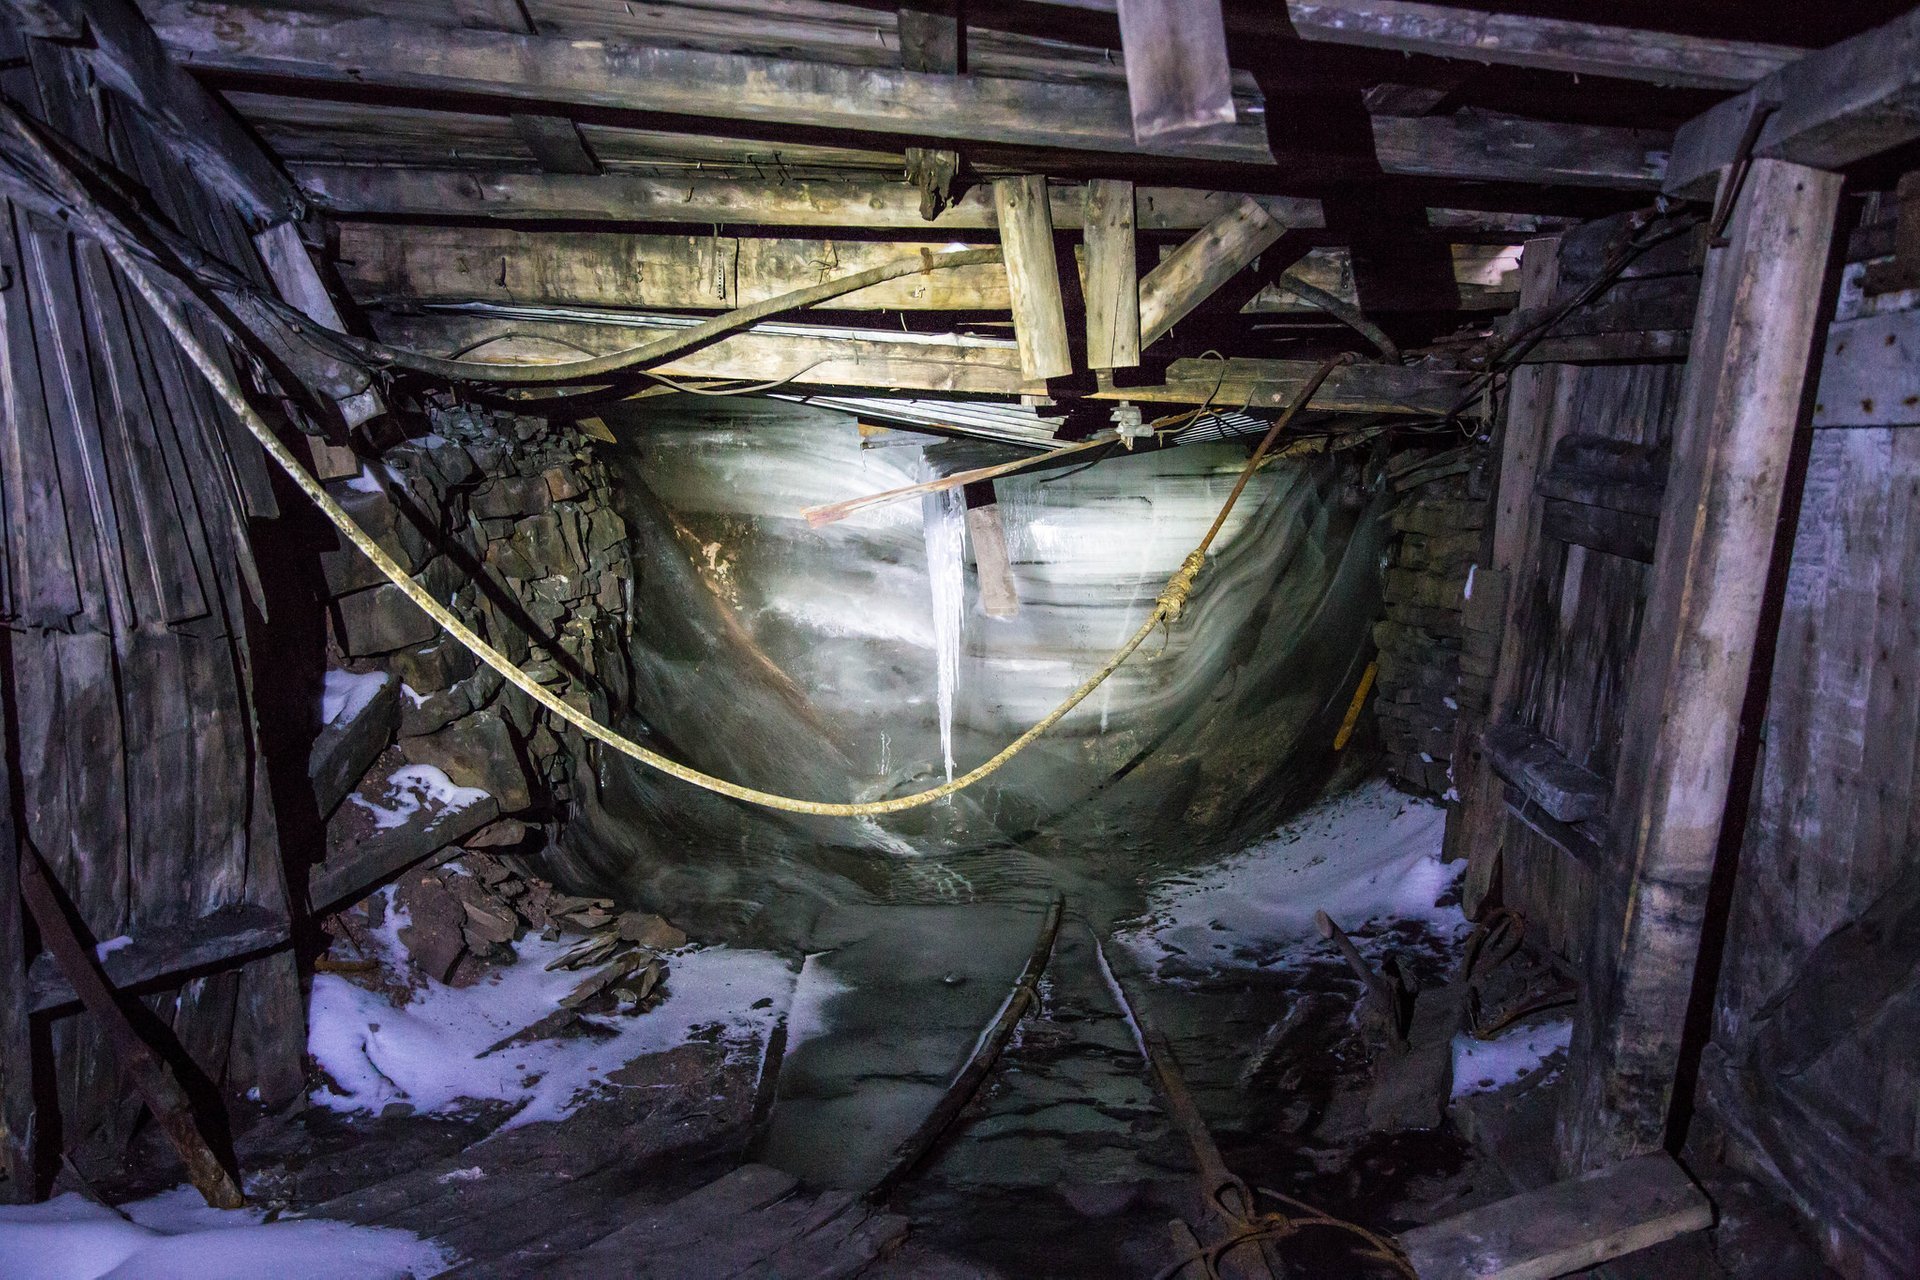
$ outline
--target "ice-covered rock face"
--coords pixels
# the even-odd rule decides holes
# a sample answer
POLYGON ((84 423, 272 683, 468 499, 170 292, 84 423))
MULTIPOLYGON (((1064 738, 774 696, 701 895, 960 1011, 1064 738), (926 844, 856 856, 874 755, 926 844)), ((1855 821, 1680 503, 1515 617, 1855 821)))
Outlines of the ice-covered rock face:
MULTIPOLYGON (((712 773, 771 791, 824 800, 873 799, 923 790, 981 762, 1057 704, 1144 622, 1165 582, 1213 520, 1246 458, 1241 444, 1197 445, 995 483, 1020 609, 1009 619, 985 615, 959 495, 910 499, 815 530, 800 510, 924 480, 933 438, 893 432, 863 439, 849 415, 772 400, 731 399, 634 412, 621 434, 619 501, 635 536, 634 705, 665 751, 712 773)), ((1379 501, 1359 491, 1357 464, 1321 458, 1273 464, 1256 475, 1216 544, 1186 612, 1042 740, 981 785, 929 808, 868 822, 797 819, 722 801, 608 755, 599 757, 598 789, 569 838, 572 869, 647 898, 729 900, 747 917, 783 895, 836 897, 859 888, 896 897, 940 897, 1048 875, 1064 861, 1130 878, 1143 862, 1184 858, 1243 842, 1320 784, 1378 605, 1379 501)))

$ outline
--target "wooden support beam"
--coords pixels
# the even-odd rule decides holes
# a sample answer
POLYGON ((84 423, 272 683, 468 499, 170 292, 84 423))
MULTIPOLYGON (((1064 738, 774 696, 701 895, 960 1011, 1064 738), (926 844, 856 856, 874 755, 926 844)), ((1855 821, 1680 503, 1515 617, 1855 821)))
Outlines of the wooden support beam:
POLYGON ((545 173, 576 176, 599 176, 603 171, 574 121, 564 116, 516 112, 509 117, 514 130, 545 173))
MULTIPOLYGON (((1490 610, 1501 618, 1498 652, 1484 721, 1492 725, 1512 721, 1518 706, 1525 662, 1516 642, 1524 633, 1524 584, 1534 579, 1538 555, 1537 480, 1556 442, 1549 434, 1558 418, 1552 411, 1565 375, 1554 365, 1524 365, 1511 373, 1499 431, 1500 464, 1487 562, 1476 567, 1478 590, 1504 596, 1490 610)), ((1505 822, 1504 788, 1473 724, 1462 725, 1453 761, 1461 799, 1449 816, 1445 840, 1448 856, 1467 860, 1462 909, 1476 917, 1496 882, 1505 822)), ((1521 308, 1548 307, 1558 289, 1560 237, 1530 239, 1522 255, 1521 308)), ((1484 596, 1471 607, 1481 608, 1484 596)))
MULTIPOLYGON (((79 47, 101 81, 130 100, 157 122, 196 172, 237 202, 257 225, 265 226, 297 216, 302 208, 298 192, 226 106, 176 64, 132 0, 79 0, 74 10, 83 15, 90 42, 79 47)), ((13 7, 19 0, 0 0, 0 8, 13 7)))
POLYGON ((1887 24, 1787 64, 1741 93, 1682 126, 1676 136, 1664 188, 1670 193, 1703 200, 1713 196, 1723 168, 1734 161, 1756 113, 1765 113, 1750 151, 1753 156, 1785 160, 1813 168, 1836 170, 1920 138, 1920 9, 1915 9, 1887 24))
POLYGON ((1292 28, 1303 40, 1383 49, 1494 64, 1708 89, 1742 89, 1803 54, 1797 48, 1539 17, 1393 0, 1287 0, 1286 9, 1292 28))
MULTIPOLYGON (((378 756, 392 741, 399 722, 400 681, 389 673, 375 694, 352 716, 343 715, 320 729, 309 754, 308 772, 318 815, 323 819, 330 817, 378 756)), ((356 548, 347 554, 361 556, 356 548)))
POLYGON ((18 749, 18 722, 11 694, 13 663, 10 637, 0 634, 0 667, 10 678, 0 685, 0 826, 0 1172, 6 1173, 6 1196, 18 1202, 38 1201, 41 1192, 40 1145, 37 1117, 33 1043, 27 983, 27 938, 18 876, 22 847, 16 819, 17 797, 9 761, 18 749))
POLYGON ((1549 185, 1657 190, 1663 182, 1672 139, 1660 131, 1551 123, 1483 111, 1465 110, 1448 117, 1371 117, 1375 151, 1381 170, 1389 174, 1549 185))
MULTIPOLYGON (((254 234, 255 247, 280 297, 320 326, 335 332, 345 332, 345 326, 331 295, 301 239, 297 224, 286 220, 254 234)), ((347 428, 355 427, 385 411, 385 402, 369 379, 359 378, 361 389, 333 398, 347 428)))
POLYGON ((1630 1160, 1405 1232, 1398 1238, 1420 1280, 1542 1280, 1577 1272, 1712 1225, 1711 1203, 1670 1157, 1662 1153, 1630 1160))
POLYGON ((1264 127, 1257 119, 1213 138, 1136 144, 1125 93, 1116 86, 924 73, 652 46, 597 39, 569 39, 419 26, 401 22, 209 3, 174 3, 155 9, 155 24, 176 59, 197 69, 268 75, 301 81, 684 116, 698 120, 706 131, 725 121, 1125 154, 1142 153, 1243 164, 1271 165, 1264 127))
MULTIPOLYGON (((1177 359, 1169 364, 1165 383, 1158 386, 1130 386, 1102 389, 1087 398, 1099 400, 1128 400, 1138 403, 1196 404, 1281 410, 1320 366, 1318 362, 1237 358, 1221 361, 1213 359, 1177 359)), ((1317 410, 1369 413, 1443 414, 1452 410, 1469 383, 1470 375, 1381 364, 1347 366, 1333 370, 1308 406, 1317 410)))
POLYGON ((1221 0, 1118 0, 1118 18, 1135 139, 1141 141, 1198 137, 1236 122, 1221 0))
POLYGON ((309 908, 317 914, 349 905, 400 872, 480 829, 499 815, 499 803, 490 795, 461 808, 427 815, 424 810, 400 826, 375 831, 358 843, 339 850, 312 871, 308 887, 309 908))
POLYGON ((1045 179, 1037 176, 996 179, 993 188, 1022 373, 1030 380, 1039 381, 1065 376, 1073 371, 1045 179))
POLYGON ((1490 725, 1482 736, 1490 759, 1496 771, 1549 816, 1563 823, 1577 823, 1604 816, 1609 806, 1612 788, 1608 780, 1569 760, 1558 746, 1532 728, 1512 723, 1490 725))
POLYGON ((1746 175, 1724 246, 1710 251, 1694 329, 1699 357, 1689 360, 1674 436, 1649 601, 1631 675, 1609 825, 1608 863, 1631 881, 1605 883, 1587 951, 1589 999, 1581 1006, 1560 1125, 1560 1158, 1567 1170, 1589 1169, 1660 1148, 1664 1135, 1752 659, 1794 431, 1799 421, 1841 187, 1840 176, 1778 160, 1760 159, 1746 175))
MULTIPOLYGON (((973 186, 929 223, 921 215, 917 188, 891 179, 757 181, 690 176, 668 179, 625 173, 589 178, 556 175, 309 164, 293 166, 301 186, 315 206, 338 217, 373 216, 433 220, 471 218, 697 224, 925 231, 993 230, 996 224, 990 185, 973 186)), ((1135 188, 1135 225, 1140 232, 1192 231, 1233 206, 1240 197, 1236 193, 1141 185, 1135 188)), ((1320 201, 1298 197, 1251 195, 1276 220, 1291 228, 1322 228, 1325 223, 1320 201)), ((1052 184, 1049 193, 1055 231, 1082 229, 1085 197, 1079 184, 1052 184)))
MULTIPOLYGON (((117 989, 135 988, 165 979, 175 979, 212 966, 228 966, 285 944, 291 935, 286 913, 258 905, 235 904, 173 928, 155 931, 99 956, 99 964, 109 983, 117 989)), ((36 1014, 62 1008, 80 1000, 72 983, 52 956, 42 953, 29 969, 27 989, 31 1008, 36 1014)))
MULTIPOLYGON (((1228 15, 1230 33, 1298 38, 1310 42, 1346 45, 1675 86, 1720 89, 1743 89, 1805 52, 1791 47, 1513 14, 1399 0, 1285 0, 1284 16, 1257 8, 1228 15)), ((1045 3, 1097 12, 1116 13, 1119 0, 1040 0, 1045 3)))
MULTIPOLYGON (((874 267, 914 258, 929 247, 923 242, 690 235, 637 236, 611 232, 530 233, 493 228, 402 227, 349 222, 340 229, 339 272, 351 292, 365 304, 386 301, 477 301, 673 310, 727 310, 874 267)), ((998 262, 906 276, 841 296, 830 303, 835 310, 1009 310, 1009 274, 998 262)))
POLYGON ((1087 184, 1085 224, 1086 263, 1083 292, 1086 302, 1088 364, 1093 368, 1108 370, 1139 365, 1141 337, 1135 225, 1136 201, 1133 184, 1122 181, 1098 180, 1087 184))
POLYGON ((1150 346, 1233 276, 1243 270, 1282 236, 1286 230, 1249 199, 1217 218, 1161 261, 1139 284, 1139 318, 1141 346, 1150 346))

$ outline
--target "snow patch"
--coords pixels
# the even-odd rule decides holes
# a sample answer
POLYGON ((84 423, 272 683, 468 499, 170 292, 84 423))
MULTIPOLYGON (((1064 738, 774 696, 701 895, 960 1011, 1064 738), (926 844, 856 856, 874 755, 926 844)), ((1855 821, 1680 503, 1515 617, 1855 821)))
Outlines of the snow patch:
MULTIPOLYGON (((315 1090, 312 1101, 340 1112, 375 1111, 400 1101, 426 1112, 456 1110, 465 1102, 498 1100, 520 1107, 506 1127, 562 1117, 600 1083, 600 1078, 639 1056, 664 1051, 687 1042, 696 1030, 717 1029, 721 1041, 742 1049, 766 1036, 791 1003, 796 977, 783 959, 771 953, 718 947, 688 949, 672 956, 665 1002, 645 1014, 584 1019, 595 1024, 596 1035, 546 1039, 477 1057, 482 1050, 550 1014, 583 977, 579 972, 546 971, 545 964, 577 943, 578 939, 545 940, 530 934, 515 946, 520 958, 473 987, 455 988, 430 980, 402 1007, 335 974, 318 974, 313 981, 308 1051, 338 1088, 315 1090)), ((403 965, 397 934, 406 914, 393 911, 372 937, 389 964, 403 965)))
POLYGON ((403 825, 424 808, 436 808, 435 823, 447 812, 465 808, 486 798, 489 793, 480 788, 456 786, 439 767, 427 765, 411 765, 396 771, 388 777, 389 788, 384 806, 357 794, 348 797, 356 804, 372 813, 377 829, 388 829, 403 825))
POLYGON ((1551 1054, 1564 1052, 1571 1046, 1572 1020, 1560 1020, 1523 1027, 1491 1041, 1482 1041, 1463 1033, 1453 1039, 1453 1098, 1499 1089, 1515 1082, 1543 1067, 1551 1054))
MULTIPOLYGON (((364 462, 358 475, 346 481, 346 487, 356 492, 365 493, 382 493, 382 487, 375 473, 369 465, 364 462)), ((392 467, 382 465, 389 483, 399 483, 401 479, 399 475, 392 467)))
POLYGON ((400 686, 401 691, 411 702, 413 706, 417 708, 423 706, 428 700, 430 695, 420 693, 404 682, 400 686))
POLYGON ((321 709, 322 725, 330 725, 338 721, 350 721, 360 714, 384 685, 387 677, 382 671, 359 674, 337 670, 329 670, 325 673, 321 709))
POLYGON ((122 935, 99 943, 95 947, 97 960, 104 962, 108 956, 133 944, 133 938, 129 935, 122 935))
POLYGON ((1263 840, 1195 874, 1167 881, 1151 890, 1148 911, 1141 926, 1115 936, 1147 966, 1156 969, 1178 955, 1216 967, 1266 967, 1296 959, 1303 950, 1322 945, 1313 921, 1316 910, 1324 910, 1350 932, 1374 920, 1424 920, 1444 932, 1459 934, 1469 926, 1457 907, 1437 904, 1458 873, 1441 862, 1445 809, 1401 794, 1376 780, 1306 810, 1263 840))
POLYGON ((208 1208, 195 1190, 184 1186, 120 1208, 127 1217, 71 1193, 38 1205, 0 1206, 0 1259, 10 1280, 251 1280, 270 1275, 279 1280, 330 1280, 342 1276, 382 1280, 436 1275, 455 1260, 447 1251, 404 1230, 366 1227, 325 1220, 281 1220, 265 1224, 263 1209, 219 1210, 208 1208))

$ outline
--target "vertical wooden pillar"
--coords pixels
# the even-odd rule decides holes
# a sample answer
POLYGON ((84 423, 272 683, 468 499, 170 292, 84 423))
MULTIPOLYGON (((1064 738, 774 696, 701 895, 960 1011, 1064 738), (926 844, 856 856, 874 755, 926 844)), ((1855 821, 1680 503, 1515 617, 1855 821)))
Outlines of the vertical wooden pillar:
POLYGON ((1235 123, 1230 67, 1220 0, 1119 0, 1117 9, 1135 141, 1143 142, 1206 136, 1212 130, 1235 123))
MULTIPOLYGON (((1555 409, 1565 377, 1561 365, 1524 363, 1509 376, 1502 423, 1500 463, 1488 563, 1476 566, 1468 612, 1476 617, 1498 619, 1499 637, 1484 715, 1464 723, 1454 755, 1456 788, 1461 798, 1449 819, 1446 841, 1448 857, 1468 859, 1462 906, 1470 917, 1477 916, 1498 872, 1505 813, 1504 786, 1479 745, 1481 728, 1510 720, 1518 704, 1524 660, 1516 642, 1523 632, 1525 586, 1537 572, 1540 512, 1536 483, 1565 420, 1555 409)), ((1529 239, 1522 255, 1519 309, 1522 315, 1551 306, 1559 282, 1559 236, 1529 239)))
POLYGON ((995 205, 1009 284, 1014 324, 1023 375, 1030 381, 1043 381, 1073 372, 1056 257, 1046 179, 1040 175, 996 179, 993 185, 995 205))
POLYGON ((1086 186, 1084 229, 1086 252, 1085 296, 1086 300, 1088 365, 1097 370, 1138 366, 1141 343, 1137 268, 1134 183, 1117 180, 1092 180, 1086 186))
MULTIPOLYGON (((28 996, 26 945, 19 880, 19 834, 15 825, 15 809, 9 752, 0 749, 0 1169, 8 1175, 7 1191, 16 1202, 39 1200, 34 1065, 28 996)), ((5 688, 0 686, 0 725, 6 726, 6 739, 12 739, 12 713, 5 688)), ((0 671, 11 671, 11 645, 0 638, 0 671)))
POLYGON ((1645 619, 1634 660, 1608 836, 1610 879, 1596 905, 1587 980, 1559 1125, 1560 1160, 1567 1171, 1595 1168, 1662 1145, 1720 830, 1789 456, 1817 330, 1841 181, 1840 176, 1779 160, 1754 160, 1744 182, 1725 246, 1710 251, 1696 315, 1645 619))

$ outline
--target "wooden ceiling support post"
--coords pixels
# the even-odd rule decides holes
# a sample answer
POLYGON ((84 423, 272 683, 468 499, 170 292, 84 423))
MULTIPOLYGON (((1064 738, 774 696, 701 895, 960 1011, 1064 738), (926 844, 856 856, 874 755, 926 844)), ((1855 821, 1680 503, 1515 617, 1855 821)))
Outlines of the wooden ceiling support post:
POLYGON ((1842 181, 1839 175, 1780 160, 1758 159, 1746 174, 1724 245, 1709 252, 1679 411, 1646 615, 1634 660, 1615 780, 1607 865, 1618 873, 1600 894, 1587 953, 1587 992, 1577 1025, 1558 1134, 1563 1170, 1588 1170, 1662 1147, 1752 659, 1763 638, 1757 634, 1793 435, 1800 421, 1842 181))
POLYGON ((1136 238, 1136 211, 1134 183, 1116 180, 1095 180, 1087 183, 1084 233, 1086 250, 1085 283, 1088 364, 1097 371, 1138 366, 1141 344, 1136 238))
MULTIPOLYGON (((966 72, 966 31, 962 0, 946 0, 941 13, 903 6, 896 11, 901 68, 909 71, 953 75, 966 72)), ((954 148, 905 147, 907 178, 920 194, 920 212, 923 220, 934 221, 956 198, 961 156, 954 148)))
MULTIPOLYGON (((38 1201, 41 1191, 35 1076, 27 976, 26 938, 19 881, 21 843, 15 820, 14 785, 9 764, 13 752, 0 750, 0 1170, 7 1174, 6 1193, 17 1202, 38 1201)), ((0 686, 0 721, 4 721, 8 739, 18 737, 6 689, 0 686)), ((5 633, 0 633, 0 670, 12 670, 12 647, 5 633)))
POLYGON ((1140 282, 1139 315, 1142 347, 1150 346, 1227 281, 1242 270, 1281 238, 1286 229, 1253 200, 1244 198, 1234 208, 1216 218, 1171 253, 1140 282))
POLYGON ((1056 258, 1046 178, 1032 175, 995 180, 993 186, 1022 373, 1030 381, 1042 381, 1070 374, 1073 369, 1056 258))
POLYGON ((1134 136, 1138 142, 1196 137, 1236 122, 1221 0, 1118 0, 1118 17, 1134 136))
MULTIPOLYGON (((1478 565, 1466 609, 1469 619, 1489 621, 1497 630, 1491 649, 1493 668, 1483 714, 1463 710, 1454 753, 1459 801, 1449 816, 1445 840, 1448 856, 1468 859, 1462 906, 1470 918, 1477 918, 1497 876, 1506 812, 1503 781, 1495 772, 1481 742, 1481 728, 1510 721, 1519 704, 1526 662, 1518 644, 1527 614, 1528 592, 1514 585, 1533 581, 1538 571, 1541 505, 1535 487, 1556 442, 1549 434, 1565 417, 1552 411, 1569 378, 1564 366, 1540 364, 1522 366, 1510 374, 1500 433, 1500 467, 1487 563, 1478 565)), ((1559 282, 1559 236, 1529 239, 1522 258, 1520 300, 1522 311, 1550 306, 1559 282)))

